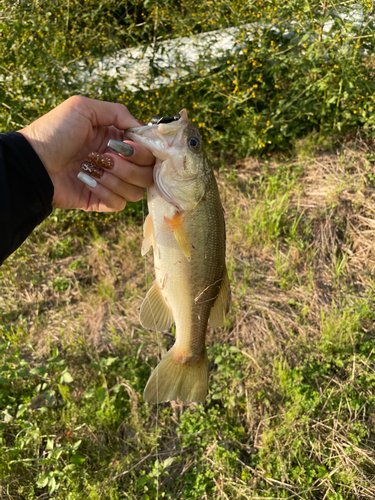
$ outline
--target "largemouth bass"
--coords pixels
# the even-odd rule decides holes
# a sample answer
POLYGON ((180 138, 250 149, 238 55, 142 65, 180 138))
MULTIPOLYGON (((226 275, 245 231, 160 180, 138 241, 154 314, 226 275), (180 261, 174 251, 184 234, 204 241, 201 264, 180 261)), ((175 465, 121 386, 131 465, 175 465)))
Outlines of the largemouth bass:
POLYGON ((222 327, 224 316, 229 307, 230 289, 225 260, 225 227, 224 214, 215 177, 207 159, 198 130, 189 121, 185 108, 177 121, 128 129, 125 136, 147 147, 156 157, 154 172, 154 186, 148 189, 148 202, 149 214, 145 220, 142 252, 143 256, 153 247, 156 280, 146 295, 140 310, 140 322, 144 328, 160 331, 170 328, 174 321, 176 325, 176 342, 152 373, 144 390, 144 399, 148 402, 159 403, 177 399, 194 402, 204 402, 208 389, 208 361, 205 342, 208 320, 213 327, 222 327))

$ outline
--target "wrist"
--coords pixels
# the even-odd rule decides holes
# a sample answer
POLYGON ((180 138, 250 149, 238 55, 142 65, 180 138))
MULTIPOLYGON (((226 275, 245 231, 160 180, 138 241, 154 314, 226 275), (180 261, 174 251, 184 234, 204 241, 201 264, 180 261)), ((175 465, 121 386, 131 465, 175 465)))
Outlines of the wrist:
POLYGON ((35 152, 36 153, 48 172, 48 169, 46 160, 45 155, 43 151, 43 145, 42 141, 35 136, 35 132, 33 130, 32 126, 28 126, 23 129, 19 130, 18 132, 23 135, 35 152))

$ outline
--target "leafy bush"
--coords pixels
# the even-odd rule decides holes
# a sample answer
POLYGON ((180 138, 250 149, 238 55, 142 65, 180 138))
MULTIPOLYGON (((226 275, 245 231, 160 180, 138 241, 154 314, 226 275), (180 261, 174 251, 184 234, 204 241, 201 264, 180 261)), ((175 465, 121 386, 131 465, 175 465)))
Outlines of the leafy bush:
POLYGON ((373 134, 374 116, 374 32, 373 9, 369 2, 344 2, 340 3, 299 0, 263 1, 250 4, 245 0, 222 2, 179 2, 175 0, 159 2, 116 2, 112 0, 75 1, 67 2, 48 0, 44 2, 2 2, 1 72, 0 95, 2 106, 0 130, 17 129, 44 113, 72 94, 81 93, 91 97, 124 102, 137 117, 146 120, 155 114, 174 114, 184 107, 188 108, 191 118, 198 124, 210 147, 243 156, 252 152, 290 147, 296 139, 314 129, 322 135, 341 134, 361 126, 369 134, 373 134), (153 54, 143 88, 133 92, 122 83, 123 68, 115 73, 99 69, 117 50, 127 48, 127 57, 141 59, 149 45, 153 54), (162 74, 163 66, 158 58, 164 51, 178 70, 178 77, 160 88, 154 88, 156 78, 162 74), (188 61, 181 51, 173 48, 188 43, 180 37, 195 35, 195 39, 189 47, 190 56, 194 51, 196 62, 188 61), (216 49, 224 36, 232 37, 234 48, 230 51, 216 49), (209 31, 211 35, 204 40, 200 34, 209 31), (138 46, 143 48, 138 52, 128 52, 138 46), (234 28, 226 33, 221 30, 234 28))

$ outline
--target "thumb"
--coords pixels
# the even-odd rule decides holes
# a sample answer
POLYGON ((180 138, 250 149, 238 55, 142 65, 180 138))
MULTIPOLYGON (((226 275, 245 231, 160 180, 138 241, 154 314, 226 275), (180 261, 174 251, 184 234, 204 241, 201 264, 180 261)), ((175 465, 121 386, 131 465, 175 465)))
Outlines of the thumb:
POLYGON ((124 130, 133 127, 139 127, 139 123, 128 110, 126 106, 122 104, 96 100, 81 96, 73 96, 66 101, 66 104, 73 107, 72 108, 90 120, 93 126, 113 126, 120 130, 124 130))

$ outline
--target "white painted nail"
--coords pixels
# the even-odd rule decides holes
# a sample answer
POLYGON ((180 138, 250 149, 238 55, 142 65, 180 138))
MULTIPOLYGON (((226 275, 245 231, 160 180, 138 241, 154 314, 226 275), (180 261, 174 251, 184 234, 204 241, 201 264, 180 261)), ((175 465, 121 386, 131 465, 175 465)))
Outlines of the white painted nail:
POLYGON ((78 180, 79 179, 88 186, 93 188, 97 186, 97 181, 85 173, 81 172, 77 175, 78 180))

